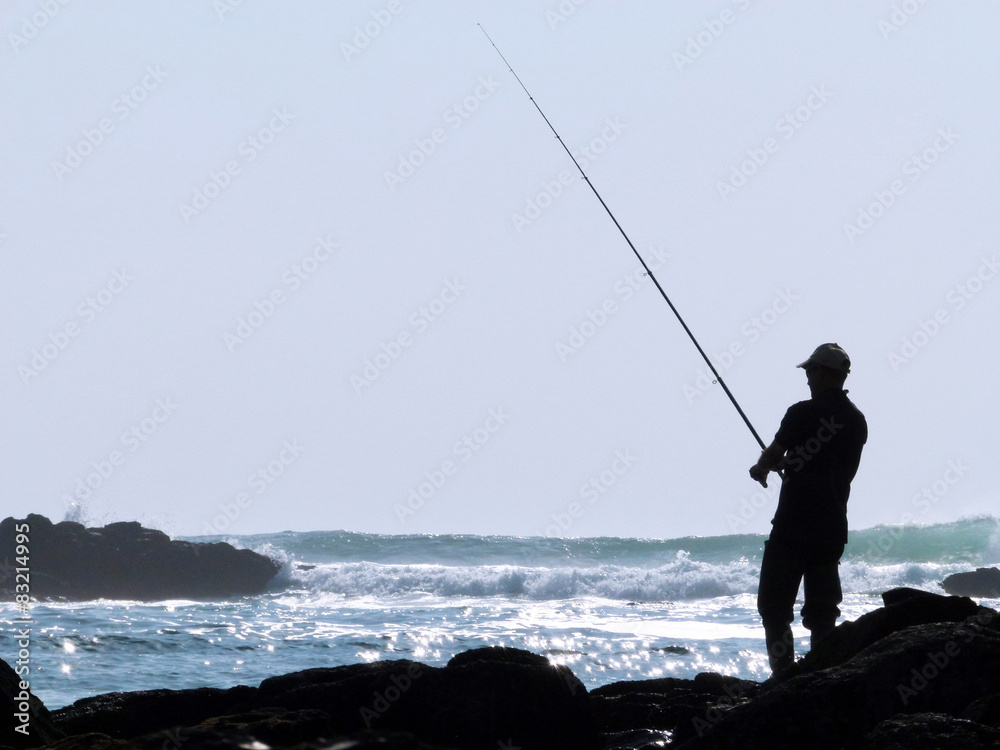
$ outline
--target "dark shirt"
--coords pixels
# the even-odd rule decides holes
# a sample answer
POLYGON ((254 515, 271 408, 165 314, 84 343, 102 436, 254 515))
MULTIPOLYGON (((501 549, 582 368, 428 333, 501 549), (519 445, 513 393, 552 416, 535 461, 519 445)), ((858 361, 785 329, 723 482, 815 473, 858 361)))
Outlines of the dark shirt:
POLYGON ((838 389, 822 393, 812 399, 794 404, 787 410, 774 440, 787 450, 782 465, 784 476, 774 519, 771 538, 796 546, 817 545, 841 545, 847 543, 847 506, 851 483, 857 471, 863 447, 867 440, 868 432, 865 417, 850 400, 844 390, 838 389))

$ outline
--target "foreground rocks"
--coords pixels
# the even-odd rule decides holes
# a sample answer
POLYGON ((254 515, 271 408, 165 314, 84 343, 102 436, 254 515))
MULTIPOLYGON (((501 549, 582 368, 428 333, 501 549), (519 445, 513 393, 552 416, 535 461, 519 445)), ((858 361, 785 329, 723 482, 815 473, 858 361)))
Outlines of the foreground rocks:
POLYGON ((257 741, 274 748, 313 747, 310 743, 357 742, 343 747, 416 748, 515 748, 545 750, 599 750, 601 743, 585 686, 565 667, 552 667, 544 657, 513 649, 483 648, 458 654, 442 669, 406 660, 313 669, 267 679, 256 688, 164 690, 109 694, 82 700, 52 713, 54 723, 70 738, 52 746, 65 750, 78 747, 161 747, 170 732, 178 739, 200 738, 187 746, 237 747, 257 741))
POLYGON ((443 668, 405 660, 312 669, 267 679, 257 687, 242 686, 229 689, 159 690, 99 695, 47 714, 39 703, 33 710, 40 721, 32 744, 60 750, 138 748, 262 748, 364 750, 632 750, 672 747, 689 750, 744 749, 874 750, 1000 748, 1000 613, 964 599, 899 588, 883 595, 886 606, 840 627, 781 678, 758 683, 707 673, 690 680, 670 678, 614 683, 588 692, 568 668, 551 666, 545 658, 515 649, 483 648, 458 654, 443 668))
POLYGON ((30 592, 33 598, 80 600, 100 598, 158 600, 173 598, 221 598, 261 593, 279 570, 278 562, 249 550, 238 550, 226 543, 199 544, 172 540, 161 531, 144 528, 137 522, 114 523, 98 528, 88 528, 78 523, 66 521, 54 524, 43 516, 30 513, 26 519, 7 518, 0 523, 0 593, 9 599, 15 591, 17 567, 26 567, 19 563, 18 532, 26 527, 30 592))
POLYGON ((990 744, 954 744, 950 738, 961 736, 988 738, 997 730, 994 697, 1000 694, 1000 613, 978 606, 968 599, 901 590, 882 595, 888 606, 842 625, 785 676, 764 683, 756 696, 718 714, 717 720, 694 729, 680 728, 674 739, 688 738, 690 750, 731 748, 745 750, 802 747, 818 749, 910 747, 931 748, 994 747, 990 744))
POLYGON ((41 702, 22 687, 22 676, 17 673, 13 667, 0 659, 0 730, 0 747, 6 746, 16 748, 37 747, 57 740, 65 735, 54 724, 49 713, 41 702))

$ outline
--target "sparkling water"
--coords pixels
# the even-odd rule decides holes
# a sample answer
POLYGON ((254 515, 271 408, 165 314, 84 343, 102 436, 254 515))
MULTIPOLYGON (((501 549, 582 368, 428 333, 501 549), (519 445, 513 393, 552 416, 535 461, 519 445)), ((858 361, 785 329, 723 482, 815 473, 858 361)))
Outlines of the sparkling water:
MULTIPOLYGON (((278 558, 285 566, 265 594, 228 601, 98 601, 33 605, 31 686, 50 709, 99 693, 126 690, 256 685, 266 677, 305 669, 387 659, 409 659, 441 667, 455 654, 475 647, 500 645, 523 648, 570 667, 589 689, 616 681, 672 676, 689 678, 708 670, 760 681, 769 675, 755 599, 763 536, 745 535, 664 540, 612 538, 578 539, 423 535, 389 536, 336 531, 197 538, 191 541, 228 541, 278 558)), ((939 591, 944 576, 1000 561, 1000 522, 990 516, 933 526, 877 528, 853 532, 840 569, 844 590, 843 617, 850 620, 881 606, 880 592, 900 585, 939 591)), ((795 621, 798 654, 808 650, 808 633, 795 621)), ((11 634, 14 604, 4 604, 1 613, 11 634)), ((14 655, 12 638, 4 640, 7 662, 14 655)))

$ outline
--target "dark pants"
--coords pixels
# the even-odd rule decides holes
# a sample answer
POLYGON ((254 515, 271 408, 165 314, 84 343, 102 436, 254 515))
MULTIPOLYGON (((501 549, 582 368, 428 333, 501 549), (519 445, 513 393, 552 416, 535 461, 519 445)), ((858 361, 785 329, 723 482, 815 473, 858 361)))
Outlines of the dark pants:
POLYGON ((843 599, 838 570, 839 562, 845 545, 818 545, 796 547, 770 538, 765 544, 758 593, 758 611, 762 617, 770 664, 773 672, 780 671, 794 664, 794 645, 790 626, 794 618, 794 606, 800 583, 804 580, 804 604, 802 608, 803 625, 811 631, 811 639, 813 646, 833 629, 840 614, 838 605, 843 599))

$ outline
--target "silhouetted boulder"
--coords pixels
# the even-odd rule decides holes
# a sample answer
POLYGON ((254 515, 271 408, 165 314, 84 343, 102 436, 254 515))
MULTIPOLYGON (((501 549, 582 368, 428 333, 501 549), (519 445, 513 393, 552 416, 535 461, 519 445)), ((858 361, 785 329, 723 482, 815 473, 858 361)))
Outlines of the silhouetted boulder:
POLYGON ((238 686, 230 689, 202 688, 179 690, 158 689, 142 691, 108 693, 82 699, 52 712, 53 721, 67 736, 94 733, 104 734, 117 739, 127 739, 172 728, 193 726, 214 717, 247 712, 256 706, 256 689, 246 686, 238 686))
POLYGON ((299 719, 301 715, 273 710, 247 716, 223 717, 193 727, 162 731, 127 740, 115 739, 103 734, 78 735, 48 746, 46 750, 188 750, 243 750, 266 747, 276 750, 399 750, 460 750, 423 742, 411 733, 372 730, 344 735, 318 735, 306 740, 299 740, 297 732, 309 731, 299 719), (269 742, 260 738, 268 736, 269 742))
POLYGON ((692 750, 810 748, 814 750, 831 750, 860 745, 879 724, 899 715, 922 713, 941 713, 958 718, 969 705, 1000 690, 1000 614, 985 609, 961 623, 936 623, 906 627, 885 637, 838 666, 806 672, 765 689, 752 701, 736 706, 686 746, 692 750))
POLYGON ((208 735, 250 737, 273 745, 262 737, 309 740, 362 733, 407 733, 436 747, 491 750, 508 745, 526 750, 596 750, 600 745, 585 687, 567 668, 553 666, 543 657, 515 649, 483 648, 458 654, 443 669, 405 660, 312 669, 263 680, 258 689, 246 686, 228 689, 160 690, 108 694, 81 700, 52 714, 57 726, 69 735, 92 734, 123 741, 179 729, 184 733, 194 727, 208 735))
POLYGON ((911 626, 942 622, 959 623, 977 614, 981 609, 975 602, 965 597, 945 596, 915 589, 899 588, 882 593, 882 598, 886 606, 863 615, 856 620, 842 623, 824 639, 778 678, 768 681, 769 686, 805 673, 843 664, 865 649, 891 634, 911 626))
POLYGON ((1000 729, 1000 693, 994 693, 969 704, 962 713, 961 718, 966 719, 996 729, 1000 729))
POLYGON ((638 728, 686 734, 696 730, 700 722, 710 722, 725 709, 751 699, 761 688, 759 683, 713 673, 700 673, 693 679, 667 678, 618 682, 593 689, 590 693, 596 724, 606 738, 638 728))
POLYGON ((442 669, 404 660, 312 670, 271 678, 261 683, 258 698, 261 705, 324 709, 338 731, 357 731, 367 728, 409 731, 428 742, 464 748, 495 748, 509 744, 520 748, 546 750, 599 748, 598 736, 592 721, 589 696, 584 686, 567 667, 554 667, 543 657, 516 649, 482 648, 458 654, 442 669))
MULTIPOLYGON (((61 738, 63 734, 54 724, 46 708, 40 700, 22 687, 22 678, 28 675, 19 675, 12 666, 0 658, 0 721, 0 745, 19 749, 40 747, 61 738)), ((4 642, 14 645, 13 654, 17 653, 17 637, 4 642)))
POLYGON ((971 572, 953 574, 945 578, 942 585, 947 593, 957 595, 984 598, 1000 598, 1000 569, 993 567, 991 568, 980 568, 971 572))
POLYGON ((945 714, 935 713, 922 713, 913 715, 897 716, 880 723, 865 739, 861 750, 912 750, 916 748, 923 750, 970 750, 974 748, 1000 748, 1000 731, 945 714))
POLYGON ((0 593, 9 594, 14 590, 13 568, 17 566, 17 529, 27 525, 31 596, 39 599, 56 598, 79 600, 102 598, 156 600, 175 598, 207 598, 240 596, 260 593, 279 570, 278 562, 249 550, 238 550, 226 543, 199 544, 172 540, 163 532, 142 527, 138 522, 121 522, 90 529, 78 523, 66 521, 54 524, 42 515, 29 514, 26 519, 6 518, 0 525, 0 558, 7 576, 0 574, 0 593))

